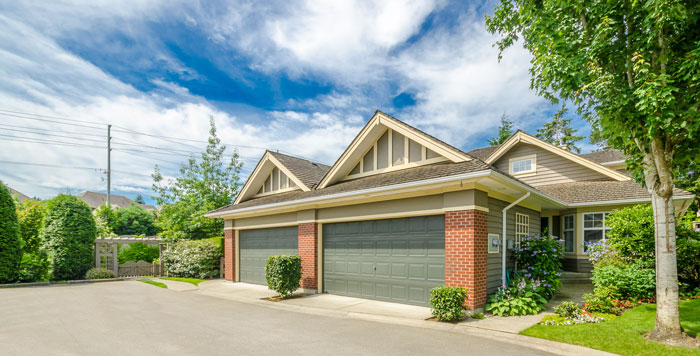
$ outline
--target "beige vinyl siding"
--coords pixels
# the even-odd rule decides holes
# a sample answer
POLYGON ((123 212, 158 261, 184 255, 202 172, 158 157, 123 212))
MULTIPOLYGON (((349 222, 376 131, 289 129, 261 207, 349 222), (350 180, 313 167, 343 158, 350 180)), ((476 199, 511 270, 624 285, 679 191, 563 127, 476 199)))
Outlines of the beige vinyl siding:
POLYGON ((536 173, 528 176, 516 177, 524 182, 534 186, 596 180, 611 179, 602 174, 556 154, 527 143, 518 143, 510 150, 495 162, 496 167, 505 172, 510 173, 509 168, 509 160, 511 159, 525 156, 536 155, 536 173))
MULTIPOLYGON (((513 239, 515 234, 515 213, 527 214, 529 217, 529 224, 530 234, 540 233, 540 213, 536 211, 520 206, 513 206, 507 213, 507 239, 513 239)), ((501 252, 497 253, 489 253, 487 259, 487 294, 493 294, 501 284, 501 252)), ((510 203, 489 197, 488 206, 489 210, 487 222, 488 233, 502 235, 502 209, 510 203)), ((507 268, 512 269, 514 265, 511 259, 511 252, 508 250, 507 261, 507 268)))

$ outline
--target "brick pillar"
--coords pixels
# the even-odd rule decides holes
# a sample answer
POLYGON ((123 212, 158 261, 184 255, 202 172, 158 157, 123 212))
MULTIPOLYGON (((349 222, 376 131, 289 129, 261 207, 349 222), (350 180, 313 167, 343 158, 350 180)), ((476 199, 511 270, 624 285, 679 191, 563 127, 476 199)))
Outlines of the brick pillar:
POLYGON ((225 262, 224 272, 224 276, 225 280, 230 281, 234 281, 235 277, 235 230, 231 229, 225 229, 224 256, 225 262))
POLYGON ((445 212, 445 282, 447 286, 460 286, 468 289, 468 298, 466 305, 473 309, 484 307, 487 293, 487 250, 488 246, 487 227, 487 213, 479 210, 463 210, 445 212))
POLYGON ((318 227, 318 223, 302 223, 298 225, 298 250, 301 257, 302 269, 301 287, 309 289, 317 289, 318 253, 317 249, 318 227))

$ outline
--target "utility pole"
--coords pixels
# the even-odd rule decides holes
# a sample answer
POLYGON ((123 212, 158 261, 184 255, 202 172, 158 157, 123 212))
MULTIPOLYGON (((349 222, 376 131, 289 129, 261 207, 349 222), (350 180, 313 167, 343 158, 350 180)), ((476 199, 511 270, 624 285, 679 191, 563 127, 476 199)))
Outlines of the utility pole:
POLYGON ((107 197, 106 202, 108 207, 111 207, 111 164, 111 124, 108 124, 107 131, 107 197))

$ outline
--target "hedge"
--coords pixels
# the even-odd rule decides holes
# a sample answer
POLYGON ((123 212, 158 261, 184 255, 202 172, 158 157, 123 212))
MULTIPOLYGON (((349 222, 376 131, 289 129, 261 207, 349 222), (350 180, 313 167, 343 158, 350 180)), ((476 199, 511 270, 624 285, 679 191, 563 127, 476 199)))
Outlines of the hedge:
POLYGON ((96 236, 96 225, 88 205, 74 196, 60 195, 48 202, 48 209, 44 221, 43 227, 40 234, 50 257, 51 273, 51 278, 55 280, 61 280, 82 279, 87 271, 94 266, 94 244, 96 236))
POLYGON ((1 181, 0 184, 0 283, 14 282, 17 278, 22 255, 20 235, 20 230, 16 210, 15 203, 9 191, 1 181))

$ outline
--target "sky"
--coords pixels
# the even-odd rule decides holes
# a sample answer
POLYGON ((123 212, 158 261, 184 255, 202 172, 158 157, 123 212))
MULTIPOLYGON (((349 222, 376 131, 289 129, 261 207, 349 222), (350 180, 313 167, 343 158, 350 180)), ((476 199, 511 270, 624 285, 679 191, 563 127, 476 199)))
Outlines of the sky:
MULTIPOLYGON (((85 190, 106 192, 106 124, 112 124, 112 192, 133 198, 139 194, 152 203, 151 174, 156 163, 168 178, 177 175, 180 164, 204 147, 209 131, 209 117, 213 117, 228 156, 236 149, 244 162, 242 178, 246 178, 266 149, 276 150, 331 165, 377 109, 383 111, 464 150, 485 146, 488 138, 496 135, 501 115, 507 114, 517 128, 534 134, 557 110, 529 88, 529 54, 518 45, 506 51, 500 63, 494 37, 485 30, 484 15, 493 11, 494 2, 436 1, 260 1, 57 1, 0 1, 0 180, 25 194, 45 199, 61 193, 77 194, 85 190)), ((573 125, 586 135, 591 128, 578 117, 573 125)), ((585 152, 594 148, 584 140, 579 145, 585 152)))

